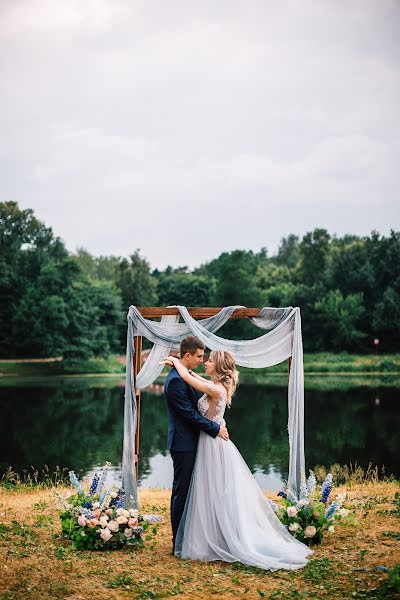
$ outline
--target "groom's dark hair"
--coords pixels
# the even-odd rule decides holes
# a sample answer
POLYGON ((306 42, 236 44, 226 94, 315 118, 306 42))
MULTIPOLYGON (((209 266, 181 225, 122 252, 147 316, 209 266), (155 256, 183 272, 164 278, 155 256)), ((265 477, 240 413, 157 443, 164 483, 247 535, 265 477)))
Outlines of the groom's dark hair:
POLYGON ((193 336, 189 336, 182 339, 180 345, 180 359, 187 353, 194 355, 198 349, 204 350, 205 346, 200 340, 193 336))

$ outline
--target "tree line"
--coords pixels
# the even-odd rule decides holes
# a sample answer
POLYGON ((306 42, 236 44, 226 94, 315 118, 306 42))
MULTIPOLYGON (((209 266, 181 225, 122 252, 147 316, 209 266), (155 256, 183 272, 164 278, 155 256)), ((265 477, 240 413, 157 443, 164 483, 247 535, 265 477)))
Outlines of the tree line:
MULTIPOLYGON (((266 247, 259 251, 237 250, 222 253, 216 258, 192 270, 185 266, 153 269, 137 249, 129 257, 93 256, 83 248, 70 254, 61 239, 55 236, 51 228, 38 220, 31 209, 21 210, 16 202, 0 202, 0 358, 60 356, 77 359, 124 352, 126 340, 126 314, 129 306, 165 306, 171 304, 191 306, 224 306, 238 304, 250 307, 273 306, 299 306, 302 312, 303 340, 306 352, 323 351, 372 352, 374 338, 379 338, 381 351, 397 352, 400 332, 400 232, 393 231, 386 237, 374 231, 368 236, 346 235, 342 237, 332 236, 326 229, 318 228, 301 237, 291 234, 282 239, 276 255, 269 256, 266 247)), ((263 333, 249 322, 232 319, 220 332, 224 337, 249 338, 263 333)))

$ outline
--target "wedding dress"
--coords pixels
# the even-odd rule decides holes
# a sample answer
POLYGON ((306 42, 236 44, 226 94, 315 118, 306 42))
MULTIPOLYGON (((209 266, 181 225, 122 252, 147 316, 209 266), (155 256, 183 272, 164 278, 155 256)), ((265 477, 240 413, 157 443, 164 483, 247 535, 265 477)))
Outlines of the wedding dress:
MULTIPOLYGON (((204 561, 221 560, 227 562, 239 562, 269 570, 302 568, 307 564, 307 558, 312 552, 308 547, 294 538, 280 522, 236 447, 231 441, 225 441, 219 437, 214 438, 201 431, 199 436, 196 460, 183 515, 178 530, 175 546, 175 555, 185 559, 204 561)), ((206 394, 198 400, 198 407, 201 414, 218 423, 226 423, 223 419, 226 405, 226 389, 220 386, 221 390, 217 403, 210 401, 206 394)))

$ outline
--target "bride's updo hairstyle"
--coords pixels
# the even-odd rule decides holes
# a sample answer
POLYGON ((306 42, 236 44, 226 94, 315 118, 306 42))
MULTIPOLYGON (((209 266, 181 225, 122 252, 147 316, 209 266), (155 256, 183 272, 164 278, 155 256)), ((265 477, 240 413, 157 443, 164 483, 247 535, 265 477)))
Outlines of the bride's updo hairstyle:
POLYGON ((210 352, 210 360, 215 363, 216 376, 225 388, 227 392, 227 403, 230 407, 232 397, 238 384, 239 374, 236 368, 236 363, 234 357, 231 352, 222 350, 215 350, 210 352))

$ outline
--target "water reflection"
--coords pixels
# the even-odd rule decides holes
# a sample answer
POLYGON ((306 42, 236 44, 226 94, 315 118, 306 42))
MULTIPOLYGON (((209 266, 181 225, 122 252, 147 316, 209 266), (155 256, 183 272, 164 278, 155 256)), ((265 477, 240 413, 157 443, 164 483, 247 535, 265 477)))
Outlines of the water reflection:
MULTIPOLYGON (((114 465, 113 477, 119 481, 122 440, 123 391, 120 382, 108 379, 89 380, 84 378, 71 380, 47 380, 25 386, 8 384, 0 388, 0 467, 3 472, 10 464, 19 473, 33 465, 42 469, 46 464, 51 471, 57 466, 68 467, 86 473, 92 472, 107 460, 114 465)), ((307 466, 355 462, 365 467, 370 463, 386 466, 387 471, 400 476, 399 446, 400 414, 398 408, 398 387, 383 387, 378 391, 372 387, 327 386, 326 377, 322 386, 310 385, 305 391, 305 433, 307 466)), ((239 387, 231 410, 227 411, 226 418, 232 440, 237 446, 263 489, 278 490, 287 476, 288 464, 287 409, 287 390, 284 380, 264 384, 248 381, 239 387)), ((143 393, 142 398, 139 470, 141 486, 171 487, 172 479, 171 459, 166 449, 167 418, 162 388, 156 387, 143 393)))

